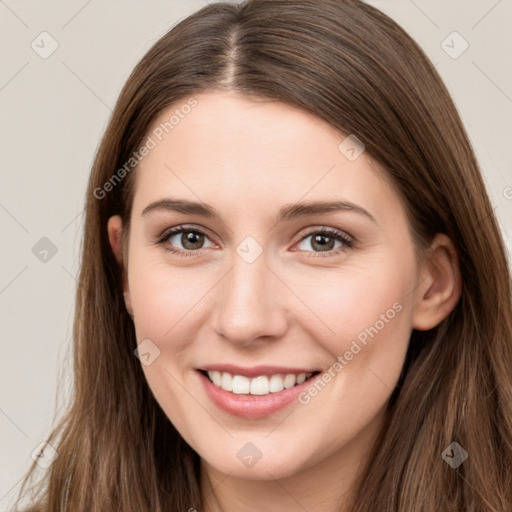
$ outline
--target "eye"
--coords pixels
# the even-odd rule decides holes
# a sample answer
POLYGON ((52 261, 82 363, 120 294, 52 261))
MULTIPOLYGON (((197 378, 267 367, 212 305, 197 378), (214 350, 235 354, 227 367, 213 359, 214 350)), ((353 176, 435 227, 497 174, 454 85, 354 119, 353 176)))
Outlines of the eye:
POLYGON ((299 248, 308 252, 318 253, 311 256, 315 257, 326 257, 335 255, 341 252, 354 247, 355 243, 353 239, 341 231, 333 228, 323 228, 318 230, 312 231, 302 237, 298 245, 303 244, 303 246, 299 248), (340 244, 336 249, 335 247, 336 241, 340 244), (313 248, 313 251, 307 251, 308 247, 313 248), (305 242, 308 238, 312 238, 309 242, 305 242), (317 254, 319 253, 326 253, 324 254, 317 254))
MULTIPOLYGON (((178 226, 173 228, 166 230, 164 234, 159 238, 158 243, 162 244, 165 250, 185 256, 190 256, 204 248, 205 239, 208 240, 206 233, 201 229, 196 227, 178 226), (181 244, 181 246, 176 248, 176 244, 181 244)), ((210 246, 215 245, 210 242, 210 246)))
MULTIPOLYGON (((323 228, 307 232, 306 234, 302 233, 302 237, 298 244, 300 250, 314 253, 309 256, 316 257, 325 257, 334 256, 355 246, 355 241, 350 237, 341 231, 333 228, 323 228), (305 242, 308 238, 312 238, 309 243, 305 242), (308 247, 313 249, 313 251, 309 251, 308 247), (341 244, 336 248, 336 243, 341 244)), ((211 242, 205 246, 205 241, 209 239, 205 231, 198 227, 186 226, 181 225, 168 229, 158 238, 157 243, 162 245, 166 251, 172 252, 184 256, 194 256, 206 247, 212 247, 216 245, 211 242)))

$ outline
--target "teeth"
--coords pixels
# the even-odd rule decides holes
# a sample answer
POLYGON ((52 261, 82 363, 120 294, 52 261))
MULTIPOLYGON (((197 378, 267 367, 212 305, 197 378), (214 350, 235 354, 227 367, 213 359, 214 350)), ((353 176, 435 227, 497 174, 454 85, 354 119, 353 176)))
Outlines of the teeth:
POLYGON ((217 371, 213 371, 208 373, 210 378, 217 387, 219 387, 221 384, 221 376, 219 372, 217 371))
POLYGON ((250 389, 250 394, 255 395, 264 395, 269 393, 269 382, 268 377, 264 376, 260 376, 251 380, 250 389))
POLYGON ((233 393, 238 394, 247 394, 250 392, 251 380, 245 376, 235 375, 232 381, 232 388, 233 393))
POLYGON ((304 373, 298 374, 296 380, 297 384, 302 384, 306 379, 306 374, 304 373))
POLYGON ((284 385, 282 377, 279 375, 274 375, 270 377, 269 387, 269 391, 272 392, 278 392, 283 390, 284 389, 284 385))
POLYGON ((284 386, 287 390, 288 389, 292 387, 296 384, 296 376, 292 374, 287 374, 284 380, 284 386))
POLYGON ((232 391, 233 387, 233 379, 231 375, 227 373, 223 373, 219 378, 219 386, 228 391, 232 391))
POLYGON ((226 372, 212 371, 208 371, 208 376, 215 386, 234 393, 239 394, 266 395, 270 393, 275 393, 303 383, 308 378, 312 376, 312 373, 290 374, 284 375, 280 374, 272 375, 270 378, 266 376, 260 376, 251 379, 247 377, 239 375, 232 375, 226 372))

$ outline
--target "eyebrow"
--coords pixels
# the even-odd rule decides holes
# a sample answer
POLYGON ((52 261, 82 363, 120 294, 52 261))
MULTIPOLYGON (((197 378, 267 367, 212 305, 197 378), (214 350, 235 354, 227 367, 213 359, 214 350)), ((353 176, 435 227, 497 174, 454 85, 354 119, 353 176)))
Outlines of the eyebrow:
MULTIPOLYGON (((362 215, 377 223, 374 217, 364 208, 352 202, 343 200, 338 200, 334 201, 311 201, 284 205, 279 211, 277 218, 277 223, 294 219, 310 215, 319 214, 330 213, 338 211, 351 211, 362 215)), ((152 203, 145 207, 141 215, 144 216, 149 213, 155 211, 160 210, 177 212, 187 214, 196 215, 215 220, 222 220, 216 209, 205 203, 179 199, 166 198, 152 203)))

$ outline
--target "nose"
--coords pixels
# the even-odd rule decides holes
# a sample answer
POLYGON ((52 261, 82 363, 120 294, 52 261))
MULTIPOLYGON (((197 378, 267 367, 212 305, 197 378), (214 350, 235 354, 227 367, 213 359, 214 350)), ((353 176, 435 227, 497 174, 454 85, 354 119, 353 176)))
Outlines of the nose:
POLYGON ((235 254, 232 268, 221 282, 217 288, 218 298, 214 318, 215 331, 220 336, 234 344, 246 346, 251 345, 258 341, 267 341, 282 337, 286 331, 288 319, 286 300, 286 287, 269 266, 264 253, 250 264, 235 254))

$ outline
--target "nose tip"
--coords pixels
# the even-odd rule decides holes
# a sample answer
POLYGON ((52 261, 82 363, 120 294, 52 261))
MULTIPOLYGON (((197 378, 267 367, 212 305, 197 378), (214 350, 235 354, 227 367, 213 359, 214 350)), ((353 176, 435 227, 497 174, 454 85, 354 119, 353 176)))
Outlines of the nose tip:
POLYGON ((276 287, 282 286, 263 259, 257 263, 249 264, 243 261, 238 261, 225 279, 222 287, 218 289, 219 297, 215 319, 215 329, 218 335, 238 345, 248 345, 259 339, 267 340, 282 336, 287 326, 286 306, 278 301, 282 294, 277 292, 276 287))

